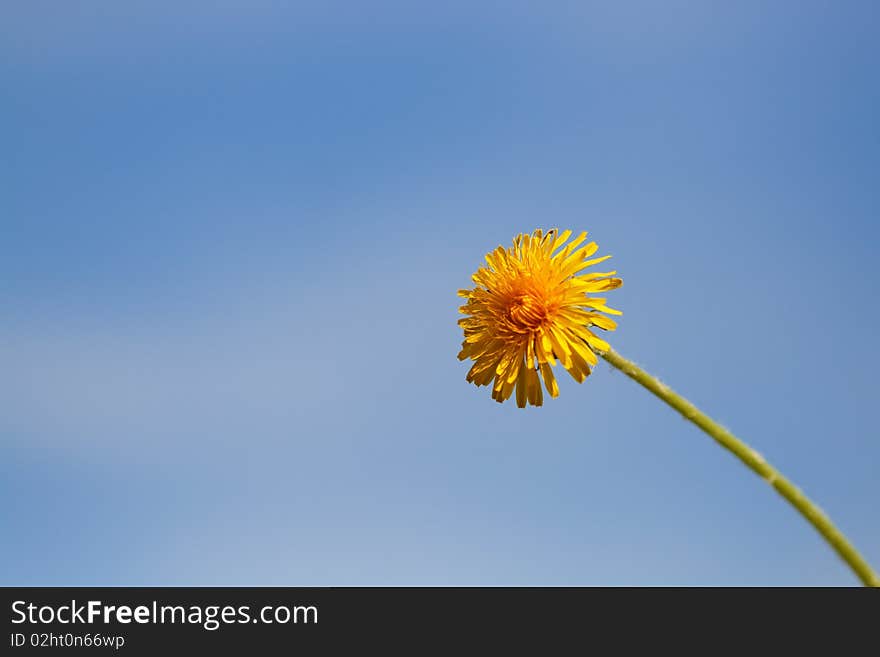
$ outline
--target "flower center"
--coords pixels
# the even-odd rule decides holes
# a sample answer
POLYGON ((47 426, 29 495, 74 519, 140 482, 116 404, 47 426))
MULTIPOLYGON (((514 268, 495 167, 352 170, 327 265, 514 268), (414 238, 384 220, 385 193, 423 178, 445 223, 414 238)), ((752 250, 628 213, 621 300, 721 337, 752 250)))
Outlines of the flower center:
POLYGON ((515 297, 512 299, 508 309, 508 315, 511 322, 516 328, 532 331, 538 328, 544 323, 547 318, 548 311, 544 302, 528 294, 524 294, 515 297))

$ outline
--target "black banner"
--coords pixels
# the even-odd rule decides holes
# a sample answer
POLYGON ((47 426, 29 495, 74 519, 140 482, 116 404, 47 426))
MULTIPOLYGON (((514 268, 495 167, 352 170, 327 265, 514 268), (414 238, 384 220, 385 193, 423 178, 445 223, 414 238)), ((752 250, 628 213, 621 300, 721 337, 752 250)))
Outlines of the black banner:
POLYGON ((359 653, 392 650, 415 655, 433 649, 470 653, 474 649, 520 648, 529 644, 544 646, 540 653, 614 646, 614 652, 695 645, 711 636, 706 648, 756 645, 771 636, 782 637, 788 646, 805 638, 814 649, 824 636, 837 648, 875 636, 880 610, 878 591, 841 589, 430 588, 7 588, 3 590, 6 624, 3 655, 55 650, 69 654, 148 654, 219 650, 248 654, 256 650, 307 650, 311 654, 359 653))

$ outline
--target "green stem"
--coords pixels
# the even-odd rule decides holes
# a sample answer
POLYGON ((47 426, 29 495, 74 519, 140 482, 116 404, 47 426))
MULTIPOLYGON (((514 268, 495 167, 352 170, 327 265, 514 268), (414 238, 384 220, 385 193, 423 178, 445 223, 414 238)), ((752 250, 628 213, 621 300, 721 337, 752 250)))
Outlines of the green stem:
POLYGON ((603 354, 605 360, 657 396, 709 435, 723 447, 731 452, 756 474, 765 480, 803 516, 814 527, 858 577, 865 586, 880 587, 880 578, 841 531, 837 529, 828 516, 799 489, 772 466, 757 452, 700 410, 696 406, 635 364, 611 350, 603 354))

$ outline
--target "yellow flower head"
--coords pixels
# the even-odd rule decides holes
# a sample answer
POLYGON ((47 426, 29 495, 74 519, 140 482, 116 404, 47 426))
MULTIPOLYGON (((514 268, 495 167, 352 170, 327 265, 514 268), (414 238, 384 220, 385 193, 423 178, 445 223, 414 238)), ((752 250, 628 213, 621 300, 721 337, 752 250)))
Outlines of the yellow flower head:
POLYGON ((489 267, 482 267, 471 277, 477 287, 457 292, 468 301, 459 309, 466 317, 459 320, 465 338, 458 358, 475 360, 466 378, 477 386, 493 384, 492 398, 502 403, 516 390, 517 407, 542 406, 543 395, 538 375, 539 369, 549 395, 556 397, 559 389, 552 370, 558 360, 579 384, 590 374, 597 361, 595 351, 606 352, 610 345, 590 332, 591 326, 614 331, 617 322, 600 313, 620 315, 619 311, 607 307, 605 298, 590 296, 594 293, 618 288, 623 280, 613 277, 616 272, 582 273, 585 269, 611 257, 607 256, 589 259, 599 248, 594 241, 579 248, 586 238, 586 231, 565 246, 573 231, 552 229, 545 234, 539 228, 532 235, 520 234, 514 238, 512 248, 499 247, 485 257, 489 267))

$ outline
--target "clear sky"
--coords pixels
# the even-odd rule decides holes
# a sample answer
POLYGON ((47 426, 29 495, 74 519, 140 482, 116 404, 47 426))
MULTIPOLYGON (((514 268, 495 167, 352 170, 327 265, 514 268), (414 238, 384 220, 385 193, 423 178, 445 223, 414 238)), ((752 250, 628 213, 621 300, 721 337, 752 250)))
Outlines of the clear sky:
POLYGON ((544 584, 849 585, 856 581, 807 524, 762 482, 650 395, 603 364, 583 386, 560 376, 561 396, 539 409, 500 405, 463 380, 456 296, 488 250, 538 226, 588 230, 625 280, 612 302, 625 312, 611 342, 748 440, 819 502, 871 561, 880 565, 877 300, 880 197, 880 5, 875 2, 302 2, 31 2, 0 6, 0 496, 0 580, 3 584, 136 585, 544 584))

